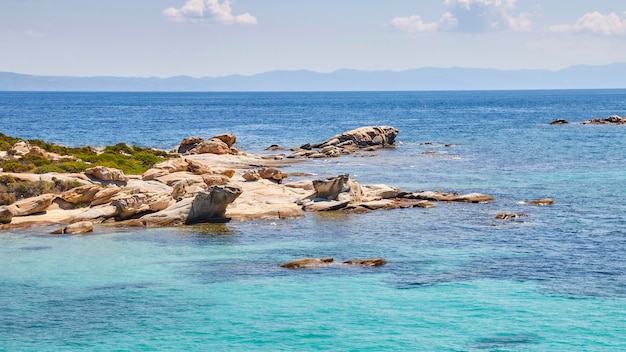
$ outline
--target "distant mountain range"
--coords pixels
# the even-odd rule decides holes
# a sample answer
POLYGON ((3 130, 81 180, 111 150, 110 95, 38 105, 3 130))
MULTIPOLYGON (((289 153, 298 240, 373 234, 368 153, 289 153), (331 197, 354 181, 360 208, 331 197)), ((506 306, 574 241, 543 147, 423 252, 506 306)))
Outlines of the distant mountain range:
POLYGON ((328 73, 320 73, 306 70, 290 71, 275 71, 247 76, 237 75, 196 78, 185 76, 178 76, 166 78, 154 78, 101 76, 91 77, 51 76, 38 76, 4 72, 0 72, 0 91, 402 91, 425 90, 491 90, 536 89, 579 89, 626 88, 626 62, 600 66, 580 65, 558 70, 505 70, 470 68, 423 68, 400 71, 364 71, 344 69, 328 73))

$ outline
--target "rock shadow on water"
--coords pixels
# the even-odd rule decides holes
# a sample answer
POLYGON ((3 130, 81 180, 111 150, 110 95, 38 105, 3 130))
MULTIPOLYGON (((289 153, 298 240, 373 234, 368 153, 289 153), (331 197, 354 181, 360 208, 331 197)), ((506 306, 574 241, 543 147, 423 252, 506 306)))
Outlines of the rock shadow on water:
POLYGON ((25 251, 38 251, 47 250, 53 248, 50 246, 24 246, 26 247, 21 247, 18 249, 25 251))
POLYGON ((499 334, 491 336, 478 338, 468 346, 470 350, 490 350, 488 351, 497 350, 522 350, 530 347, 527 345, 535 345, 540 343, 541 337, 535 334, 499 334))

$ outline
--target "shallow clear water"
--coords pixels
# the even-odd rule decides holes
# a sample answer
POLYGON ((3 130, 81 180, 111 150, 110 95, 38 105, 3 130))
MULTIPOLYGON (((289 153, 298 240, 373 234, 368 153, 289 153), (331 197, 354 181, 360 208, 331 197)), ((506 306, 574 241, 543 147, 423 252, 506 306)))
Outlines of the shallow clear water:
POLYGON ((387 183, 408 190, 438 190, 487 193, 498 200, 489 204, 439 204, 436 208, 383 211, 366 214, 309 214, 305 219, 146 230, 124 230, 100 227, 90 236, 50 236, 48 227, 0 233, 0 350, 252 350, 256 351, 297 350, 561 351, 626 350, 626 187, 626 130, 624 126, 548 125, 556 117, 575 121, 626 113, 626 90, 599 91, 299 93, 0 93, 1 133, 28 138, 40 138, 68 145, 102 145, 123 142, 170 149, 187 135, 209 136, 224 132, 236 133, 240 149, 256 153, 273 143, 288 147, 319 141, 347 129, 374 124, 393 125, 400 130, 397 149, 379 151, 373 156, 318 160, 292 166, 289 171, 313 171, 321 176, 349 173, 363 183, 387 183), (298 258, 329 256, 339 259, 383 257, 390 263, 382 268, 328 268, 298 271, 281 270, 279 263, 298 258), (494 218, 500 210, 530 215, 521 221, 503 222, 494 218), (557 203, 549 207, 530 207, 519 202, 550 196, 557 203))

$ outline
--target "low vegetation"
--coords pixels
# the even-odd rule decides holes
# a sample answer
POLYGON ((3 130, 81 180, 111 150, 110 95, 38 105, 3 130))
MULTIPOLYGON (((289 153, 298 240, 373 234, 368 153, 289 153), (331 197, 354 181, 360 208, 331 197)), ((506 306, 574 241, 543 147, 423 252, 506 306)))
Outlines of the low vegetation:
POLYGON ((49 193, 57 194, 82 185, 82 183, 75 181, 70 181, 54 180, 53 182, 39 181, 29 181, 16 179, 9 175, 0 175, 0 206, 11 204, 18 200, 38 196, 42 194, 49 193))
POLYGON ((32 146, 36 146, 47 152, 57 154, 62 157, 54 161, 39 155, 27 155, 20 158, 13 157, 12 152, 13 145, 22 139, 4 135, 0 132, 0 151, 8 152, 8 157, 0 160, 0 167, 6 172, 14 172, 21 173, 26 172, 37 173, 60 172, 82 172, 89 167, 102 166, 119 169, 128 174, 141 174, 152 166, 168 157, 168 153, 163 151, 153 149, 127 145, 122 143, 107 147, 100 151, 90 147, 71 148, 45 142, 37 139, 25 141, 32 146))

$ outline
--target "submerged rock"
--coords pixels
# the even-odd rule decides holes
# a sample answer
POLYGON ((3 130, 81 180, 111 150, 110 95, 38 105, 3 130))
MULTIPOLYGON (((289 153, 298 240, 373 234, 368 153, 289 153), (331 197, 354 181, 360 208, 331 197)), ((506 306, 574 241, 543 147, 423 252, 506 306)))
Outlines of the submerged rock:
POLYGON ((584 121, 583 124, 626 124, 626 115, 625 117, 621 117, 617 115, 613 115, 603 119, 599 118, 591 119, 593 120, 584 121))
POLYGON ((334 261, 334 257, 329 257, 325 258, 305 258, 284 263, 279 266, 283 268, 293 269, 312 268, 324 266, 334 261))
POLYGON ((569 122, 567 120, 563 119, 557 119, 550 122, 550 125, 556 125, 569 124, 569 122))
POLYGON ((532 200, 528 202, 528 204, 536 206, 541 206, 552 205, 554 204, 554 200, 550 198, 544 198, 542 199, 532 200))

